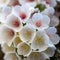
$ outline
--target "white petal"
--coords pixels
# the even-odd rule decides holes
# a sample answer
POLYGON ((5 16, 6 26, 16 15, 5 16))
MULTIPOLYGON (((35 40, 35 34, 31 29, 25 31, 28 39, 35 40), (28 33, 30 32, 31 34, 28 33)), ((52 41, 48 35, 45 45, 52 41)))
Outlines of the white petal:
POLYGON ((6 43, 9 45, 11 45, 11 44, 14 39, 15 35, 15 31, 10 28, 6 26, 2 25, 0 28, 0 42, 3 43, 1 42, 6 43))
POLYGON ((30 46, 28 44, 21 42, 23 43, 18 44, 17 48, 19 49, 17 51, 19 55, 28 56, 29 56, 32 50, 30 46))
POLYGON ((37 1, 35 0, 19 0, 19 2, 23 5, 24 4, 28 4, 33 7, 35 7, 37 3, 37 1))
POLYGON ((47 10, 49 11, 50 15, 52 15, 56 12, 55 11, 53 7, 48 7, 47 10))
POLYGON ((57 31, 58 30, 54 27, 48 27, 50 28, 46 29, 46 32, 52 34, 56 33, 57 31))
POLYGON ((6 53, 10 53, 14 52, 14 47, 8 46, 7 44, 3 44, 2 49, 3 52, 6 53))
POLYGON ((57 26, 59 24, 59 20, 56 16, 52 16, 50 22, 50 26, 57 26))
POLYGON ((60 0, 58 0, 56 1, 60 2, 60 0))
POLYGON ((49 47, 48 49, 44 51, 49 57, 52 57, 55 53, 55 48, 53 47, 49 47))
POLYGON ((19 60, 17 55, 14 53, 8 53, 10 54, 5 54, 4 59, 5 60, 19 60))
POLYGON ((50 34, 50 39, 53 44, 58 44, 59 42, 59 36, 56 34, 50 34))
POLYGON ((5 7, 1 8, 2 10, 0 18, 1 18, 0 21, 3 23, 5 23, 7 16, 12 12, 12 8, 8 6, 3 6, 5 7))
POLYGON ((28 24, 22 28, 20 32, 20 37, 23 42, 28 42, 28 43, 32 42, 33 39, 36 33, 35 29, 34 28, 31 24, 28 24))
POLYGON ((0 0, 0 6, 4 7, 6 5, 9 3, 9 0, 0 0))
POLYGON ((54 14, 55 12, 54 8, 53 7, 49 7, 45 9, 42 13, 43 14, 45 14, 49 16, 54 14))
POLYGON ((4 6, 2 10, 2 13, 6 16, 11 13, 12 10, 11 7, 7 6, 4 6))
POLYGON ((57 4, 56 0, 51 0, 51 2, 50 6, 55 7, 57 4))

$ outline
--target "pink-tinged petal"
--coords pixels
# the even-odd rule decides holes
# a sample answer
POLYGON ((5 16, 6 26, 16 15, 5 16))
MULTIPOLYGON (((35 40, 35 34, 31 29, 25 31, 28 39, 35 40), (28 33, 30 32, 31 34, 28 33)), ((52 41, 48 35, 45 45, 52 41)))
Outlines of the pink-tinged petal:
POLYGON ((15 31, 7 26, 3 25, 0 27, 0 42, 8 44, 10 46, 11 45, 13 40, 14 40, 15 36, 15 31))
POLYGON ((20 20, 19 17, 15 16, 17 15, 11 14, 7 17, 6 22, 6 24, 11 27, 13 28, 11 29, 14 29, 16 31, 20 31, 20 30, 22 26, 21 18, 20 20))

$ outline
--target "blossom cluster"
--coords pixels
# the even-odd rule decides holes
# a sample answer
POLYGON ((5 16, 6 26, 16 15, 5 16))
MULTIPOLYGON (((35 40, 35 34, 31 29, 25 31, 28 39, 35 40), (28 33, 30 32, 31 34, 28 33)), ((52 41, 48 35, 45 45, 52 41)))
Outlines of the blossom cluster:
POLYGON ((54 55, 56 49, 55 45, 59 43, 59 39, 60 39, 58 35, 56 34, 57 30, 55 27, 59 24, 59 20, 54 14, 55 12, 54 7, 55 7, 57 3, 56 0, 0 0, 0 43, 2 47, 2 51, 5 53, 4 60, 44 60, 48 59, 54 55), (38 6, 42 5, 41 7, 45 9, 43 11, 39 10, 40 9, 35 7, 38 5, 40 5, 38 6))

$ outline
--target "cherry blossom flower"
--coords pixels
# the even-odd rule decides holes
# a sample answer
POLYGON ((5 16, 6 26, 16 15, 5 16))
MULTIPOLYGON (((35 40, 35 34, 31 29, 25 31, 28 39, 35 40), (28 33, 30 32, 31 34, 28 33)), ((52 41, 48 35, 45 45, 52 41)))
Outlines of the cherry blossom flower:
POLYGON ((46 15, 44 15, 40 13, 36 13, 31 17, 33 18, 29 20, 28 19, 27 24, 31 23, 30 24, 34 25, 35 28, 39 30, 41 29, 45 29, 48 28, 50 22, 50 18, 46 15))
POLYGON ((27 44, 23 42, 19 44, 18 44, 17 48, 19 49, 17 51, 19 55, 28 56, 29 56, 32 51, 31 47, 27 44))
POLYGON ((15 37, 16 34, 14 30, 10 28, 6 25, 4 25, 4 24, 0 26, 0 41, 1 43, 5 43, 9 45, 10 46, 15 37))
POLYGON ((38 49, 40 53, 41 52, 45 50, 50 46, 54 46, 53 45, 50 41, 49 38, 44 31, 38 31, 36 34, 36 35, 32 43, 31 44, 32 49, 34 50, 38 49))
POLYGON ((7 17, 6 22, 6 24, 16 31, 18 31, 16 32, 20 31, 21 27, 22 29, 22 24, 21 19, 18 18, 20 17, 15 16, 17 15, 11 14, 7 17))
POLYGON ((60 37, 59 37, 57 33, 56 35, 57 29, 55 28, 59 23, 59 19, 54 15, 55 13, 54 7, 55 7, 57 3, 56 0, 0 0, 0 43, 2 47, 2 51, 5 53, 4 60, 44 60, 48 59, 54 55, 56 49, 55 45, 59 43, 60 39, 60 37), (46 8, 42 11, 41 11, 42 9, 40 8, 44 6, 42 6, 43 4, 46 8), (40 4, 41 6, 41 7, 39 6, 40 4), (36 7, 37 5, 37 9, 36 7))
POLYGON ((20 37, 23 42, 28 42, 28 43, 32 42, 34 37, 36 33, 36 31, 32 25, 30 24, 28 24, 22 28, 20 32, 20 37))
POLYGON ((35 9, 27 4, 24 5, 20 6, 16 6, 13 8, 13 12, 18 16, 20 17, 23 22, 25 22, 29 19, 31 14, 34 10, 35 9), (27 11, 27 9, 28 9, 28 10, 27 11))

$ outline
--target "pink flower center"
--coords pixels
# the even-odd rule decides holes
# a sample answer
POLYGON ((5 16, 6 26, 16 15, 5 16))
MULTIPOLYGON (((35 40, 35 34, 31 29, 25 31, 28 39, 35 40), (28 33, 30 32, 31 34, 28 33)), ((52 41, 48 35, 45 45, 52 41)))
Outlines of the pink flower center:
POLYGON ((21 19, 25 19, 26 18, 26 14, 25 13, 21 13, 20 15, 21 19))
POLYGON ((8 35, 13 36, 15 35, 13 34, 15 34, 13 30, 9 30, 8 33, 8 35))
POLYGON ((26 0, 26 2, 33 2, 35 0, 26 0))
POLYGON ((40 27, 42 25, 41 21, 36 21, 35 25, 38 27, 40 27))
POLYGON ((49 4, 50 4, 51 1, 50 0, 46 0, 46 3, 49 4))
POLYGON ((15 27, 19 27, 20 23, 17 19, 16 21, 13 22, 13 24, 15 27))

